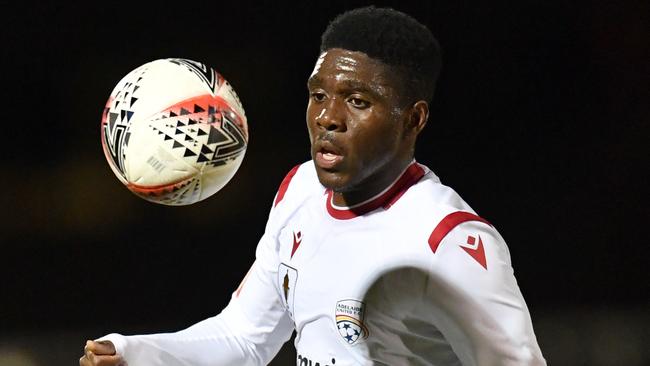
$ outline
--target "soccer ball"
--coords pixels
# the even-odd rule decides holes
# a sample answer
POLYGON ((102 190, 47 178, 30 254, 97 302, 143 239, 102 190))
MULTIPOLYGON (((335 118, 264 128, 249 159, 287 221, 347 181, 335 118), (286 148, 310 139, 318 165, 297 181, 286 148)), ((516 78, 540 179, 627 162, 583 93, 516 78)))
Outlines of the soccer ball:
POLYGON ((248 140, 248 128, 245 113, 241 103, 233 88, 220 74, 204 64, 186 59, 171 58, 156 60, 142 65, 129 73, 117 84, 110 96, 103 112, 101 126, 101 139, 104 153, 112 170, 121 182, 136 195, 153 202, 169 205, 187 205, 203 200, 220 190, 235 174, 243 160, 248 140))

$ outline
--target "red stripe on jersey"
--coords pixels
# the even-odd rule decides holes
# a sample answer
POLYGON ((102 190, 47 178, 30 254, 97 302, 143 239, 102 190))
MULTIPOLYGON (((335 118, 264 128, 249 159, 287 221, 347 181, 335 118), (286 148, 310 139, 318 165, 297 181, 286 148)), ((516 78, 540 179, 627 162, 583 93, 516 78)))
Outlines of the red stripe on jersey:
POLYGON ((365 203, 351 208, 341 209, 335 208, 332 204, 332 190, 327 189, 327 194, 326 205, 328 213, 333 217, 337 219, 344 220, 351 219, 365 214, 381 207, 388 209, 413 185, 419 181, 425 174, 424 169, 415 162, 409 166, 398 180, 389 188, 379 196, 365 203))
POLYGON ((292 179, 296 173, 300 166, 301 165, 296 165, 296 166, 292 168, 290 172, 286 175, 281 184, 278 190, 275 201, 274 206, 278 206, 276 205, 283 199, 285 194, 292 179))
POLYGON ((491 224, 486 220, 474 214, 466 212, 457 211, 449 214, 441 220, 432 232, 428 240, 431 250, 435 253, 441 242, 451 230, 460 224, 469 221, 477 221, 485 223, 491 226, 491 224))

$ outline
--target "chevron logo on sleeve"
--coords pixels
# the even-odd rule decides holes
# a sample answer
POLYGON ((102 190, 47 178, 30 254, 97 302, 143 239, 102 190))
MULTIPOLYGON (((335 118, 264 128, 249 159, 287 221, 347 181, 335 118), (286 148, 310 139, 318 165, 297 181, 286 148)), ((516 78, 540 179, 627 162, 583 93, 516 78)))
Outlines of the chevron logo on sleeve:
POLYGON ((476 237, 468 236, 466 244, 460 244, 460 247, 473 258, 483 267, 487 270, 487 265, 484 247, 481 237, 478 234, 478 242, 476 237))

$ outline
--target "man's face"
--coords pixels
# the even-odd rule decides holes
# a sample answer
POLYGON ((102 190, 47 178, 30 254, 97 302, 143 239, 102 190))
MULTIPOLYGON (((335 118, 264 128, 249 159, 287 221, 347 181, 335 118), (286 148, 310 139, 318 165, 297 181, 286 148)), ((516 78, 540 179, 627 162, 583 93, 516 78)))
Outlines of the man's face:
POLYGON ((309 101, 307 109, 307 124, 312 145, 311 152, 321 184, 339 193, 347 193, 363 197, 365 193, 376 193, 392 182, 412 159, 414 138, 405 138, 405 113, 399 102, 398 85, 387 66, 380 61, 371 58, 363 53, 331 48, 319 57, 312 76, 308 79, 309 101))

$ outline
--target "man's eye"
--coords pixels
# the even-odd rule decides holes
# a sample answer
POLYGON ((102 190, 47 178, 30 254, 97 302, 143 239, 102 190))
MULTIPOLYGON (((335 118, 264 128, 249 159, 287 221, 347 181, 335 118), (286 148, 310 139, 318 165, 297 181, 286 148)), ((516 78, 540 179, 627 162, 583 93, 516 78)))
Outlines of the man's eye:
POLYGON ((369 102, 359 98, 350 98, 349 101, 350 104, 356 108, 360 108, 361 109, 369 107, 369 102))
POLYGON ((313 99, 318 102, 321 102, 325 100, 325 95, 324 93, 314 92, 310 94, 312 98, 313 99))

